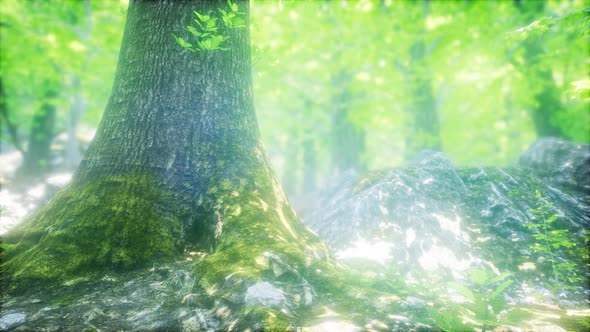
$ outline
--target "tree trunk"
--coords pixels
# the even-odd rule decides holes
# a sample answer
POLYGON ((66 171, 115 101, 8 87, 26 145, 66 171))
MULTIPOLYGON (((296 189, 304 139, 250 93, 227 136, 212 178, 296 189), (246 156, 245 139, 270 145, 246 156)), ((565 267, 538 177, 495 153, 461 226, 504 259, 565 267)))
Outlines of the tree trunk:
POLYGON ((303 141, 303 186, 302 190, 303 194, 314 192, 316 189, 316 183, 317 161, 316 151, 314 141, 311 133, 307 133, 305 138, 303 141))
POLYGON ((336 92, 332 98, 331 137, 331 146, 332 168, 336 174, 352 169, 358 171, 365 171, 365 166, 361 158, 365 147, 365 134, 363 130, 350 121, 350 113, 351 93, 348 87, 351 79, 351 74, 342 72, 337 74, 333 79, 333 90, 336 92))
POLYGON ((440 127, 435 98, 433 94, 431 80, 428 66, 425 65, 426 49, 425 42, 422 40, 415 42, 410 51, 411 62, 409 70, 408 86, 409 86, 411 98, 411 104, 406 108, 408 116, 410 120, 409 128, 410 132, 406 137, 406 146, 405 150, 406 160, 410 160, 419 152, 424 149, 428 149, 437 151, 441 151, 440 132, 440 127))
MULTIPOLYGON (((545 52, 542 44, 541 37, 536 36, 524 41, 522 46, 524 49, 524 62, 521 69, 529 80, 530 89, 534 97, 535 103, 530 106, 530 113, 536 133, 538 137, 556 137, 568 139, 560 127, 557 122, 560 113, 564 113, 564 107, 561 101, 560 88, 556 85, 553 75, 552 70, 543 66, 542 62, 545 52)), ((539 19, 544 13, 546 1, 531 1, 527 2, 519 0, 513 2, 522 15, 524 24, 529 24, 534 20, 539 19)))
MULTIPOLYGON (((405 139, 405 160, 412 160, 420 151, 425 149, 441 151, 440 124, 436 102, 432 87, 431 71, 429 66, 426 62, 427 55, 427 46, 425 40, 421 37, 410 46, 409 55, 410 61, 407 69, 403 69, 407 81, 408 91, 410 98, 410 103, 406 108, 406 112, 408 120, 408 132, 405 139)), ((430 1, 422 1, 422 6, 423 30, 425 31, 425 22, 428 15, 430 1)))
MULTIPOLYGON (((305 126, 304 130, 302 146, 303 151, 302 156, 303 167, 302 168, 302 193, 303 195, 311 193, 316 190, 316 175, 318 166, 317 159, 317 152, 315 144, 313 127, 305 126)), ((313 110, 314 106, 313 101, 304 97, 304 110, 313 110)))
MULTIPOLYGON (((82 150, 80 142, 77 137, 78 128, 81 120, 84 115, 87 106, 82 93, 83 89, 81 80, 78 75, 74 74, 71 77, 73 96, 66 127, 67 135, 67 140, 65 150, 65 167, 73 169, 81 162, 82 150)), ((93 28, 92 15, 91 6, 89 0, 84 0, 83 4, 84 10, 84 21, 75 16, 71 17, 74 21, 70 23, 74 26, 80 25, 80 21, 87 23, 81 28, 80 39, 84 44, 88 44, 93 28)), ((90 55, 86 55, 87 59, 90 58, 90 55)))
MULTIPOLYGON (((17 150, 24 154, 24 150, 22 147, 18 133, 18 129, 16 125, 12 123, 8 111, 7 103, 6 98, 6 94, 2 78, 0 76, 0 119, 2 119, 2 124, 5 125, 9 135, 11 141, 17 150)), ((0 135, 4 134, 3 133, 2 126, 0 126, 0 135)))
POLYGON ((67 138, 65 149, 65 166, 71 169, 75 168, 79 163, 81 159, 81 151, 79 142, 77 138, 77 130, 81 119, 85 110, 85 105, 83 97, 81 94, 81 87, 80 78, 76 75, 72 75, 72 83, 75 93, 72 99, 72 104, 70 108, 66 126, 67 138))
POLYGON ((43 103, 33 116, 28 143, 28 147, 24 155, 23 162, 17 173, 20 176, 39 176, 50 169, 50 161, 51 157, 50 152, 51 144, 55 134, 56 109, 52 99, 55 99, 59 94, 54 82, 49 82, 45 84, 47 90, 45 94, 43 103))
MULTIPOLYGON (((95 277, 110 271, 126 270, 177 258, 188 248, 205 248, 209 253, 194 264, 195 287, 205 290, 209 297, 207 303, 217 310, 228 328, 242 329, 260 324, 278 329, 287 328, 297 316, 292 312, 306 307, 311 303, 314 292, 330 301, 349 305, 348 311, 368 312, 374 310, 363 304, 376 294, 368 290, 359 296, 359 286, 343 286, 346 276, 331 259, 325 246, 299 221, 287 201, 271 169, 261 142, 254 112, 248 28, 220 29, 220 33, 229 36, 227 50, 188 52, 178 46, 170 33, 182 35, 183 28, 193 22, 194 12, 217 16, 220 9, 229 10, 226 0, 221 1, 131 1, 112 94, 94 140, 74 176, 72 183, 36 214, 5 236, 7 247, 5 269, 10 292, 19 292, 33 283, 50 284, 81 276, 95 277), (286 309, 246 305, 244 297, 247 287, 264 279, 278 286, 283 281, 285 295, 292 306, 286 309)), ((239 2, 240 9, 248 20, 248 2, 239 2)))

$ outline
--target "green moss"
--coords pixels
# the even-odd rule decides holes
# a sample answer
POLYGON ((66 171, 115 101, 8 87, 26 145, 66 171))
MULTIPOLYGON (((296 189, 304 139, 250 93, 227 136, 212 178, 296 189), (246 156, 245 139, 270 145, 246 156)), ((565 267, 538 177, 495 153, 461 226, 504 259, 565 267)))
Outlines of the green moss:
POLYGON ((53 200, 27 221, 8 234, 6 238, 11 245, 6 252, 6 263, 2 266, 5 270, 10 288, 15 290, 29 286, 33 283, 52 281, 63 281, 83 274, 107 270, 121 270, 130 269, 157 260, 169 259, 177 254, 181 248, 181 225, 174 210, 177 205, 175 195, 169 191, 150 174, 143 173, 106 177, 89 182, 77 183, 62 190, 53 200))
MULTIPOLYGON (((369 317, 385 317, 397 304, 393 291, 385 282, 354 271, 332 260, 326 246, 300 222, 289 206, 279 186, 269 173, 261 171, 258 176, 244 184, 243 178, 230 181, 216 181, 220 184, 208 192, 208 198, 216 203, 216 213, 218 217, 217 234, 217 244, 215 251, 195 264, 193 272, 196 278, 196 287, 206 290, 212 299, 226 298, 235 300, 235 296, 243 296, 248 286, 259 281, 300 284, 306 283, 314 289, 313 304, 326 304, 362 324, 369 317), (279 268, 282 272, 276 273, 275 267, 282 264, 287 265, 279 268), (373 307, 367 303, 377 303, 373 307)), ((265 308, 259 308, 254 311, 261 314, 266 328, 270 327, 274 330, 288 330, 301 312, 311 310, 302 304, 292 312, 286 313, 265 308)), ((230 316, 235 318, 242 328, 252 328, 250 316, 237 305, 230 316)), ((287 298, 293 300, 302 294, 287 294, 287 298)))
POLYGON ((283 312, 259 305, 255 306, 244 306, 237 315, 242 318, 232 326, 230 324, 231 329, 237 331, 258 331, 262 330, 267 331, 293 331, 294 327, 292 323, 292 318, 283 312))

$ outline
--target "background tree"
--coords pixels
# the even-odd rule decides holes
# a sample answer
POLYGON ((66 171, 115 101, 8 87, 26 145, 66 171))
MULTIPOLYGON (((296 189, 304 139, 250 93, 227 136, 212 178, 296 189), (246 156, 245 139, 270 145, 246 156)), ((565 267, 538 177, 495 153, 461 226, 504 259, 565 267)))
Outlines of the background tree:
POLYGON ((20 174, 26 176, 37 175, 41 174, 49 169, 50 155, 50 149, 51 143, 55 134, 56 111, 54 103, 54 99, 58 97, 59 86, 54 82, 46 82, 44 85, 46 91, 44 97, 44 102, 35 113, 33 116, 30 134, 28 140, 28 148, 24 156, 23 162, 19 170, 20 174))
MULTIPOLYGON (((425 149, 437 151, 441 151, 440 124, 435 96, 433 95, 431 67, 427 60, 437 42, 436 37, 433 41, 426 40, 428 33, 426 29, 426 21, 431 1, 422 1, 422 6, 417 6, 408 10, 408 20, 422 21, 422 25, 416 25, 414 30, 406 31, 402 33, 410 33, 415 40, 408 49, 408 55, 403 64, 399 58, 393 59, 404 78, 408 95, 408 103, 405 107, 406 128, 405 147, 405 160, 411 160, 419 152, 425 149)), ((398 24, 394 29, 401 34, 401 28, 398 24)))
MULTIPOLYGON (((31 140, 41 137, 35 117, 39 117, 42 109, 54 108, 55 124, 50 136, 44 138, 47 151, 42 153, 45 163, 43 170, 36 166, 35 175, 39 176, 54 167, 56 147, 65 150, 64 156, 70 168, 78 164, 79 153, 76 139, 81 128, 88 132, 97 125, 110 89, 108 82, 112 81, 120 39, 123 16, 117 3, 95 2, 23 2, 7 0, 0 9, 1 21, 0 31, 2 59, 0 66, 5 94, 5 109, 2 129, 10 133, 2 136, 3 152, 9 151, 12 146, 20 146, 25 160, 40 159, 33 151, 25 158, 29 146, 39 145, 31 140), (62 138, 63 147, 56 146, 54 139, 62 133, 67 135, 62 138), (97 29, 92 30, 92 21, 98 25, 97 29), (31 135, 31 130, 37 134, 31 135)), ((31 174, 31 167, 23 165, 22 170, 31 174)))

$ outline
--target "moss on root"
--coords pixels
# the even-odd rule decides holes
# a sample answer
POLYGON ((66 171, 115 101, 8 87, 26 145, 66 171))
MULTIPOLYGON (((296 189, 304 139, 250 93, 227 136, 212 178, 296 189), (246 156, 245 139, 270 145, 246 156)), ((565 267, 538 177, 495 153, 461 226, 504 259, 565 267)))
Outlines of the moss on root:
POLYGON ((181 225, 174 210, 176 195, 166 190, 150 173, 136 173, 123 176, 110 176, 87 182, 73 184, 63 190, 44 207, 29 219, 6 235, 5 242, 12 245, 7 246, 5 254, 5 262, 2 267, 7 278, 8 291, 15 291, 41 283, 46 285, 49 281, 54 283, 97 271, 130 269, 157 260, 169 259, 177 254, 181 248, 181 225))
POLYGON ((288 330, 297 325, 304 326, 306 322, 300 321, 301 313, 312 311, 310 304, 301 290, 308 286, 313 294, 313 305, 322 304, 335 308, 360 323, 364 323, 368 317, 386 317, 376 311, 387 313, 395 306, 397 298, 391 294, 393 290, 376 287, 378 280, 362 274, 356 273, 332 259, 327 248, 316 235, 304 226, 289 206, 276 180, 262 171, 263 176, 255 177, 253 183, 244 180, 220 181, 221 185, 209 192, 209 196, 215 203, 217 219, 215 251, 195 263, 193 271, 196 278, 195 287, 206 291, 215 307, 224 307, 222 321, 227 322, 226 329, 242 330, 247 326, 265 330, 288 330), (244 295, 248 287, 260 281, 266 281, 284 290, 289 304, 282 308, 258 307, 254 316, 243 310, 250 310, 244 302, 244 295))

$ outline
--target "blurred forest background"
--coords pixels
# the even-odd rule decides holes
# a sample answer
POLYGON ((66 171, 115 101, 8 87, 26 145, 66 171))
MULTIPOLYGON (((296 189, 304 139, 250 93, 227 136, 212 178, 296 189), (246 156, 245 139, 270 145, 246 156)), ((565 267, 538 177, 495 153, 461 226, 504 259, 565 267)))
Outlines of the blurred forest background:
MULTIPOLYGON (((256 109, 264 143, 276 171, 291 197, 318 190, 329 177, 351 169, 359 172, 402 165, 423 149, 441 150, 458 165, 509 165, 538 137, 555 136, 581 143, 590 143, 589 14, 588 3, 580 0, 548 1, 465 1, 319 0, 315 1, 253 0, 251 4, 251 30, 256 109)), ((33 1, 3 0, 0 8, 1 60, 0 64, 2 183, 13 178, 29 179, 60 170, 75 169, 98 124, 110 94, 126 15, 127 0, 83 1, 33 1), (12 170, 7 161, 15 161, 12 170)), ((171 35, 169 47, 179 47, 171 35)))

